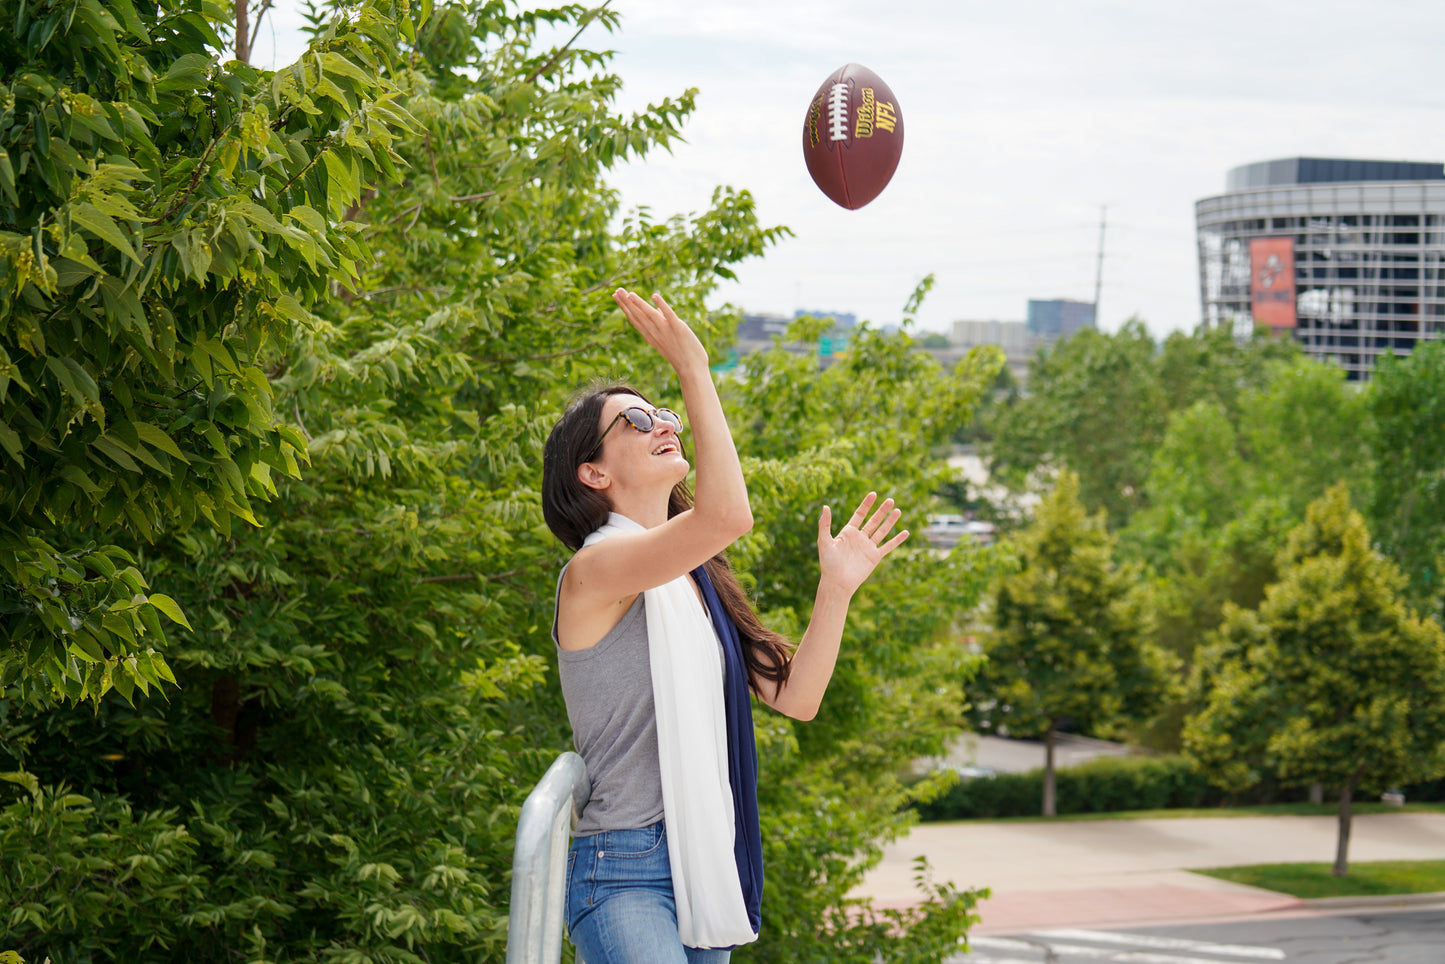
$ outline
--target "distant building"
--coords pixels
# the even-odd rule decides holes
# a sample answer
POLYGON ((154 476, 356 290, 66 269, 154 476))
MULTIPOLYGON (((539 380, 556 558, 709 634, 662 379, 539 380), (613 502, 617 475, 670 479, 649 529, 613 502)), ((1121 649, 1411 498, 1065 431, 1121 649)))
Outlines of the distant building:
POLYGON ((758 314, 750 314, 744 313, 738 331, 738 340, 745 342, 769 342, 774 335, 782 336, 792 319, 785 315, 764 313, 758 314))
POLYGON ((950 341, 955 345, 963 347, 992 344, 1001 347, 1007 355, 1028 355, 1037 347, 1040 339, 1029 333, 1025 321, 973 321, 961 320, 953 322, 950 341))
MULTIPOLYGON (((774 338, 784 336, 791 322, 799 317, 834 318, 837 325, 827 333, 819 337, 816 351, 825 366, 837 355, 847 351, 850 336, 848 331, 856 325, 856 314, 798 311, 792 316, 768 313, 744 313, 738 329, 737 340, 729 360, 716 367, 726 370, 736 367, 738 359, 755 351, 772 347, 774 338)), ((804 350, 799 345, 784 345, 788 351, 804 350)))
POLYGON ((1367 380, 1381 354, 1407 355, 1420 340, 1445 337, 1445 165, 1433 162, 1402 162, 1297 157, 1244 165, 1228 172, 1226 193, 1196 202, 1202 317, 1209 326, 1228 326, 1243 338, 1260 325, 1294 337, 1309 356, 1339 364, 1351 380, 1367 380))
POLYGON ((837 329, 846 331, 857 326, 857 316, 853 313, 849 313, 809 309, 801 309, 795 311, 793 315, 794 319, 808 316, 816 318, 831 318, 835 321, 837 329))
MULTIPOLYGON (((808 310, 798 310, 791 316, 775 313, 744 313, 738 331, 738 340, 743 343, 770 343, 774 336, 782 336, 791 322, 805 316, 817 318, 833 318, 835 322, 835 333, 832 337, 836 342, 840 339, 836 332, 845 332, 857 326, 857 314, 808 310)), ((846 342, 846 336, 840 341, 846 342)))
POLYGON ((1064 299, 1040 300, 1030 299, 1028 303, 1026 327, 1028 332, 1052 342, 1066 337, 1083 328, 1095 327, 1095 303, 1064 299))
POLYGON ((1023 382, 1026 377, 1028 364, 1044 341, 1042 337, 1030 333, 1024 321, 975 321, 961 320, 953 322, 950 341, 955 348, 966 350, 982 345, 995 345, 1002 348, 1008 366, 1016 381, 1023 382))

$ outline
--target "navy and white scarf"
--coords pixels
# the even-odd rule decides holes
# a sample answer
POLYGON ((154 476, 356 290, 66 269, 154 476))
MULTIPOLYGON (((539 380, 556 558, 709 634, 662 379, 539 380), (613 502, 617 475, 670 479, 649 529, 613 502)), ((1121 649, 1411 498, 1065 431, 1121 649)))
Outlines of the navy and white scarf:
MULTIPOLYGON (((739 635, 703 566, 691 573, 702 593, 702 605, 685 576, 644 592, 664 810, 680 937, 687 947, 726 948, 754 941, 758 937, 763 876, 757 796, 758 769, 748 682, 739 635)), ((642 531, 642 525, 613 512, 605 524, 585 540, 588 545, 619 532, 642 531)))

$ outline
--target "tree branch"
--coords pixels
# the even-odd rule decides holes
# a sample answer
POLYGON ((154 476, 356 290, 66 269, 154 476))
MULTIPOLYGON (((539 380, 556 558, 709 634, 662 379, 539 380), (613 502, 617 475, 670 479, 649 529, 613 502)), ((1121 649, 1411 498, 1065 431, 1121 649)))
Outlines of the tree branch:
POLYGON ((257 13, 255 23, 248 44, 248 49, 254 49, 254 45, 260 29, 262 21, 272 6, 272 0, 264 0, 257 13))
POLYGON ((200 176, 205 169, 212 152, 233 126, 239 122, 239 114, 222 129, 208 145, 193 171, 191 178, 184 195, 173 204, 158 220, 162 222, 166 221, 186 204, 193 194, 198 184, 200 176))
POLYGON ((474 581, 480 578, 485 581, 494 581, 517 576, 523 574, 523 570, 514 570, 506 572, 480 577, 476 574, 471 573, 429 577, 416 580, 415 584, 441 583, 454 582, 474 581))
MULTIPOLYGON (((534 70, 525 78, 524 84, 532 84, 538 76, 555 65, 563 53, 568 50, 587 28, 595 17, 595 15, 583 23, 566 43, 556 49, 552 58, 534 70)), ((611 0, 607 0, 595 10, 596 14, 610 6, 611 0)))
POLYGON ((295 398, 293 398, 293 411, 295 415, 297 423, 303 434, 309 442, 313 440, 313 436, 309 432, 306 427, 299 412, 299 404, 295 398))
POLYGON ((489 364, 498 365, 509 365, 521 361, 532 362, 550 360, 577 354, 588 351, 595 350, 598 346, 594 344, 589 344, 567 350, 539 355, 508 358, 502 358, 487 356, 476 359, 489 364))

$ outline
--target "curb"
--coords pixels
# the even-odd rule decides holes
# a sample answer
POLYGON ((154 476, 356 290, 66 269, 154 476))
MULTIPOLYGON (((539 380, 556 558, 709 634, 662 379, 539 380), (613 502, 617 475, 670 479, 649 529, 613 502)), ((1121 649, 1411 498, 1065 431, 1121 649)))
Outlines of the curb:
POLYGON ((1356 896, 1304 899, 1301 903, 1313 910, 1327 910, 1332 911, 1356 909, 1379 909, 1391 907, 1411 907, 1438 904, 1445 905, 1445 892, 1430 892, 1426 893, 1382 895, 1356 896))

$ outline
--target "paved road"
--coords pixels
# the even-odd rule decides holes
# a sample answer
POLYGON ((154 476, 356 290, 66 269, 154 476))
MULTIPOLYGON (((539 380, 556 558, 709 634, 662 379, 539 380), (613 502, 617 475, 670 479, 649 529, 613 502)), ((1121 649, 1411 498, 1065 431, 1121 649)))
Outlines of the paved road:
POLYGON ((974 937, 971 952, 950 958, 949 964, 1143 964, 1262 964, 1279 961, 1288 964, 1441 964, 1445 959, 1445 909, 1383 913, 1344 913, 1334 916, 1261 920, 1216 924, 1120 930, 1078 929, 1039 930, 1007 937, 974 937))
MULTIPOLYGON (((884 859, 857 892, 885 906, 907 905, 917 899, 911 860, 926 854, 937 878, 964 887, 989 887, 994 895, 979 906, 983 922, 973 932, 978 935, 1018 934, 1039 928, 1085 926, 1137 926, 1299 911, 1307 906, 1296 898, 1189 873, 1187 869, 1278 862, 1331 861, 1337 828, 1333 817, 1224 817, 1219 818, 1068 822, 925 824, 886 849, 884 859)), ((1404 859, 1445 859, 1445 813, 1398 813, 1356 817, 1350 852, 1353 861, 1404 859)))

